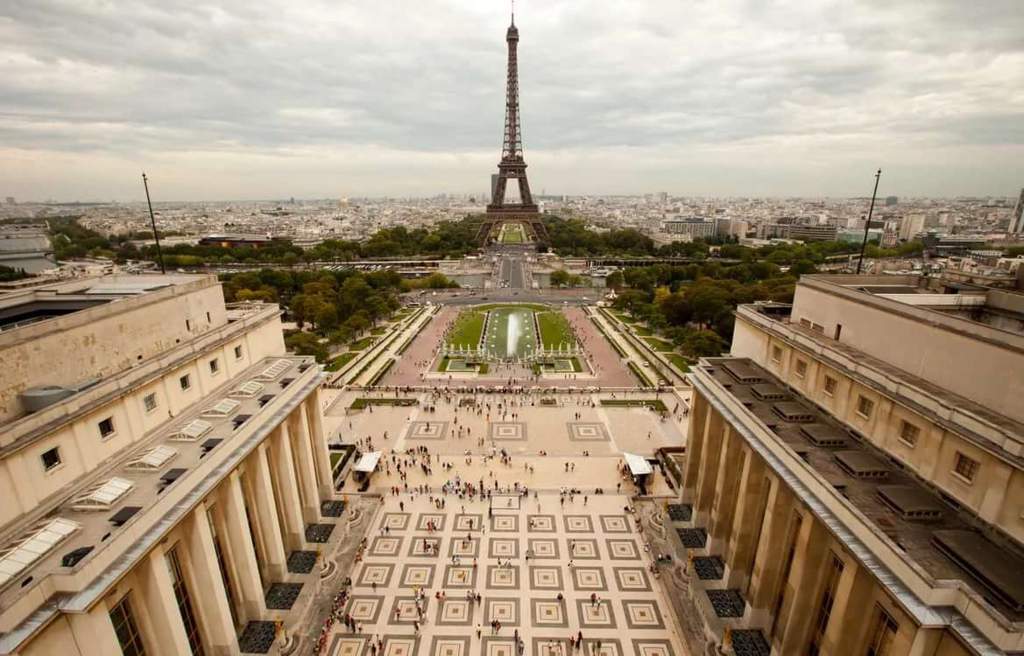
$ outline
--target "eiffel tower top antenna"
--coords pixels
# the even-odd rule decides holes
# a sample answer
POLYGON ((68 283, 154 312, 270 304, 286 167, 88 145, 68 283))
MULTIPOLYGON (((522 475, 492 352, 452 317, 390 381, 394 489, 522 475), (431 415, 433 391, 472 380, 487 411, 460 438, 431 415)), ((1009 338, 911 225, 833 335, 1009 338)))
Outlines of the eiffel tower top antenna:
POLYGON ((511 0, 511 25, 514 26, 514 10, 515 0, 511 0))

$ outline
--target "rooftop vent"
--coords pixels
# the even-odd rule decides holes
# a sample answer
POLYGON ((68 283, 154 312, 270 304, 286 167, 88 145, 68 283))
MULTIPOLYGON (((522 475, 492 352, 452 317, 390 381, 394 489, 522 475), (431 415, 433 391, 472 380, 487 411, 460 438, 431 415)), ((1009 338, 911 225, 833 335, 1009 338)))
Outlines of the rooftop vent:
POLYGON ((291 366, 291 362, 287 360, 277 360, 276 362, 265 369, 255 377, 260 380, 267 381, 276 379, 287 370, 291 366))
POLYGON ((201 446, 201 455, 200 457, 204 456, 222 442, 224 440, 217 438, 212 438, 203 442, 201 446))
POLYGON ((170 435, 169 440, 178 441, 194 442, 210 431, 212 428, 212 423, 199 419, 195 419, 170 435))
POLYGON ((126 468, 135 470, 152 471, 159 469, 177 455, 177 451, 171 447, 165 446, 157 446, 145 452, 127 463, 126 468))
POLYGON ((160 480, 163 484, 168 485, 174 482, 188 471, 184 468, 172 468, 165 472, 160 478, 160 480))
POLYGON ((265 394, 260 397, 258 401, 259 406, 262 407, 266 405, 270 401, 275 397, 271 394, 265 394))
POLYGON ((781 402, 773 405, 772 408, 777 415, 786 421, 792 423, 809 423, 814 421, 815 417, 815 413, 805 408, 802 404, 795 402, 781 402))
POLYGON ((231 393, 231 396, 250 398, 255 396, 261 392, 264 388, 264 385, 257 381, 253 380, 245 383, 231 393))
POLYGON ((233 419, 233 428, 236 429, 250 419, 252 415, 248 414, 240 414, 233 419))
POLYGON ((27 412, 32 413, 39 411, 62 400, 97 384, 101 379, 93 378, 76 384, 64 386, 48 385, 29 388, 20 393, 20 398, 27 412))
POLYGON ((241 404, 239 401, 231 399, 223 399, 215 405, 203 412, 202 415, 208 417, 227 417, 238 409, 241 404))
POLYGON ((841 448, 847 446, 847 434, 840 430, 825 424, 812 423, 800 427, 800 431, 810 442, 819 447, 828 448, 841 448))
POLYGON ((69 552, 62 557, 61 564, 64 567, 73 567, 92 551, 93 551, 95 547, 91 545, 80 547, 69 552))
POLYGON ((79 496, 72 503, 71 508, 79 511, 106 510, 110 508, 133 488, 134 484, 129 480, 122 478, 114 477, 79 496))
POLYGON ((782 388, 773 384, 761 384, 753 385, 751 389, 754 396, 765 401, 780 401, 789 398, 789 394, 782 388))
POLYGON ((897 486, 880 486, 877 491, 880 498, 889 508, 906 520, 938 520, 942 517, 943 506, 934 496, 922 488, 914 486, 897 486))
POLYGON ((840 467, 848 474, 856 478, 864 480, 878 480, 887 478, 890 470, 884 461, 866 452, 865 451, 840 451, 835 454, 835 459, 840 467))
POLYGON ((280 381, 280 383, 282 388, 285 388, 291 384, 294 380, 294 378, 285 378, 280 381))
POLYGON ((126 506, 120 510, 109 518, 109 521, 115 526, 119 527, 126 523, 130 519, 142 509, 138 506, 126 506))
POLYGON ((5 584, 44 556, 69 537, 81 527, 78 523, 68 519, 60 518, 54 518, 43 522, 22 536, 11 545, 0 551, 0 586, 5 584))
POLYGON ((1024 569, 1024 559, 997 546, 979 533, 963 530, 941 530, 934 532, 932 540, 936 547, 943 553, 973 576, 993 595, 1016 612, 1024 612, 1024 578, 1020 574, 1024 569))
POLYGON ((759 373, 750 365, 742 361, 726 361, 721 367, 739 382, 745 384, 756 384, 765 382, 759 373))

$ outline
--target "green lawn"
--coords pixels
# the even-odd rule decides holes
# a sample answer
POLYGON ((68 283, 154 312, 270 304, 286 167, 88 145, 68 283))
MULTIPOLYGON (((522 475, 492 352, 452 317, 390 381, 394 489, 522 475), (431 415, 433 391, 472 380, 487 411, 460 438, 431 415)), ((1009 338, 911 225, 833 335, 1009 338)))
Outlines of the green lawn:
POLYGON ((520 306, 511 305, 490 310, 487 328, 487 333, 484 338, 485 342, 485 348, 502 358, 514 355, 520 357, 531 354, 536 346, 536 339, 534 321, 534 313, 531 309, 520 306), (515 331, 514 335, 509 333, 515 331))
POLYGON ((639 325, 634 325, 633 329, 636 334, 642 337, 649 336, 653 334, 650 329, 639 325))
POLYGON ((360 354, 356 351, 349 351, 338 356, 329 362, 326 367, 326 371, 332 371, 330 372, 338 371, 343 368, 346 364, 360 354))
POLYGON ((602 399, 600 402, 602 406, 623 407, 648 407, 660 412, 667 412, 667 408, 663 401, 659 399, 602 399))
POLYGON ((654 337, 644 337, 642 341, 646 342, 653 350, 661 352, 670 352, 674 350, 673 344, 665 340, 654 337))
POLYGON ((446 343, 457 346, 463 346, 474 349, 479 345, 484 325, 485 313, 475 310, 465 310, 457 318, 450 334, 446 339, 446 343))
POLYGON ((350 351, 361 351, 367 348, 374 340, 373 336, 369 336, 358 340, 349 344, 350 351))
POLYGON ((378 336, 388 332, 388 328, 384 327, 376 327, 371 330, 370 334, 373 336, 378 336))
POLYGON ((637 321, 631 317, 628 313, 622 311, 614 310, 611 312, 620 320, 627 323, 634 323, 637 321))
POLYGON ((502 229, 500 236, 500 242, 508 244, 517 244, 524 243, 526 238, 522 224, 505 224, 502 229))
POLYGON ((627 362, 629 368, 638 379, 642 387, 655 387, 654 383, 650 379, 643 370, 632 361, 627 362))
POLYGON ((689 363, 685 357, 677 353, 666 353, 665 357, 668 359, 678 368, 684 373, 689 371, 689 363))
POLYGON ((350 406, 350 409, 363 409, 371 405, 378 406, 413 406, 417 404, 417 400, 412 398, 371 398, 359 397, 354 400, 350 406))
POLYGON ((556 348, 563 344, 569 346, 575 344, 575 336, 568 321, 561 312, 554 311, 537 313, 537 320, 539 325, 541 342, 545 349, 556 348))

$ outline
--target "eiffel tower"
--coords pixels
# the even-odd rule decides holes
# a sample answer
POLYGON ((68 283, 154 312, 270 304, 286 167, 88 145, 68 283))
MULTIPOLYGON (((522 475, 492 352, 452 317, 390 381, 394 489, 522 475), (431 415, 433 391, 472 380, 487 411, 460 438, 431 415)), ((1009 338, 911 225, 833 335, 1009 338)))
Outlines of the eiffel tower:
POLYGON ((521 223, 535 241, 547 243, 548 239, 537 205, 533 201, 526 173, 527 166, 524 159, 520 123, 517 51, 519 32, 514 24, 514 11, 506 36, 508 51, 505 124, 501 159, 498 165, 498 174, 492 198, 486 209, 486 218, 480 229, 478 236, 481 242, 486 243, 495 237, 504 223, 521 223), (505 197, 509 182, 519 185, 519 203, 505 203, 505 197))

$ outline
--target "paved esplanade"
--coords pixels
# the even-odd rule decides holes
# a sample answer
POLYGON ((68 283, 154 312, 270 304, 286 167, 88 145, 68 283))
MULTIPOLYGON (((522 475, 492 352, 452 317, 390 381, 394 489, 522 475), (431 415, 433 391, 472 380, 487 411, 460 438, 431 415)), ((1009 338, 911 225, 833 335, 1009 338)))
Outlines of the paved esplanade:
MULTIPOLYGON (((641 507, 630 498, 637 491, 620 470, 623 450, 650 456, 659 446, 684 444, 685 419, 676 394, 659 395, 669 410, 679 410, 665 419, 647 408, 604 406, 601 401, 656 397, 653 392, 606 394, 561 394, 543 397, 556 405, 541 405, 540 396, 507 394, 455 395, 438 391, 409 396, 419 403, 409 407, 378 406, 358 412, 345 411, 357 397, 382 397, 383 393, 337 392, 324 424, 332 439, 340 432, 364 448, 385 452, 369 491, 383 494, 383 502, 371 523, 362 560, 353 567, 351 592, 328 643, 327 654, 369 655, 371 643, 380 645, 385 656, 574 656, 682 656, 686 653, 659 568, 651 566, 660 541, 641 507), (350 614, 356 631, 345 628, 345 613, 350 614), (478 493, 481 486, 491 495, 485 500, 478 493), (569 643, 583 635, 579 649, 569 643)), ((658 472, 650 493, 667 496, 670 490, 658 472)), ((344 491, 356 490, 350 481, 344 491)))

